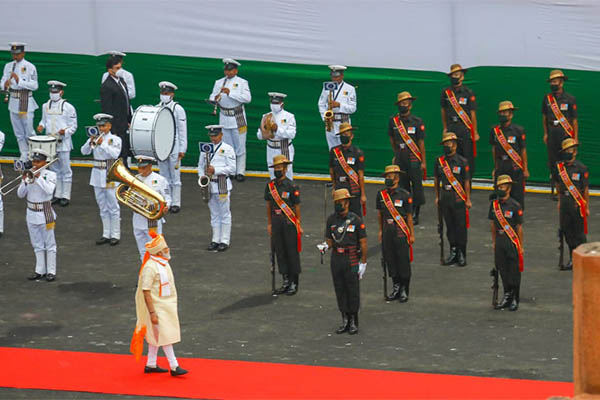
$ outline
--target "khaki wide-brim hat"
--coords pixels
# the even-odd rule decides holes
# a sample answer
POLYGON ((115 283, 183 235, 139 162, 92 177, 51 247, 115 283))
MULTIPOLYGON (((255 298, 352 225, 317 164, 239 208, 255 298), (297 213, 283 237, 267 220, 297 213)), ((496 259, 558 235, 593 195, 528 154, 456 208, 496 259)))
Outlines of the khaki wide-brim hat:
POLYGON ((413 101, 417 99, 417 98, 412 96, 409 91, 404 91, 399 93, 398 92, 396 104, 400 102, 405 100, 409 100, 413 101))
POLYGON ((568 77, 560 70, 552 70, 549 75, 549 77, 547 81, 549 82, 554 79, 559 78, 563 79, 564 81, 568 80, 568 77))
POLYGON ((500 175, 497 180, 496 185, 497 186, 499 186, 503 184, 511 184, 513 183, 512 178, 508 175, 500 175))
POLYGON ((518 108, 514 106, 512 102, 510 101, 503 101, 499 103, 498 112, 509 110, 518 110, 518 108))
POLYGON ((353 198, 355 196, 350 195, 348 189, 337 189, 339 190, 335 190, 333 194, 333 201, 335 202, 340 200, 353 198))
POLYGON ((455 72, 461 71, 464 73, 465 73, 469 70, 464 68, 459 64, 454 64, 450 66, 450 72, 446 74, 449 76, 450 76, 455 72))
POLYGON ((288 160, 286 156, 282 154, 280 154, 273 157, 273 164, 268 167, 271 168, 272 168, 279 165, 287 165, 292 164, 292 162, 288 160))
POLYGON ((444 133, 441 141, 440 144, 444 144, 446 141, 455 140, 457 141, 458 139, 455 133, 451 132, 447 132, 445 133, 444 133))
POLYGON ((345 132, 352 131, 352 132, 356 130, 357 130, 357 128, 352 126, 350 123, 345 122, 340 124, 339 131, 336 135, 339 135, 345 132))
POLYGON ((579 143, 575 140, 572 138, 566 138, 568 139, 564 139, 561 144, 561 150, 565 150, 572 147, 576 147, 579 146, 579 143))
POLYGON ((386 166, 384 171, 382 175, 383 176, 385 177, 387 174, 396 173, 401 174, 406 172, 402 171, 398 165, 389 165, 387 166, 386 166))

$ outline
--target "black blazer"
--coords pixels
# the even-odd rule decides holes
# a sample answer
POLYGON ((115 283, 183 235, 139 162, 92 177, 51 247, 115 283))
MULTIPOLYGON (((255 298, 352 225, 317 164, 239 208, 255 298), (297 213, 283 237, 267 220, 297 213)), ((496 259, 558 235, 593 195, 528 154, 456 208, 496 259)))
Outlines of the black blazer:
POLYGON ((100 91, 100 99, 102 112, 113 116, 112 125, 112 133, 122 137, 126 134, 127 129, 132 117, 128 96, 126 82, 121 78, 119 78, 125 90, 125 92, 110 74, 102 84, 100 91))

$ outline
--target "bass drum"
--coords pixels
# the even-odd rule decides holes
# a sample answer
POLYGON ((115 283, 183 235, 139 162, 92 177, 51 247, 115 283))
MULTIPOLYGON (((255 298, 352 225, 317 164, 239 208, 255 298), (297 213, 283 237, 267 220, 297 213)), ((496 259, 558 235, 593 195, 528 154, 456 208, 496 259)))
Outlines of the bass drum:
POLYGON ((169 108, 161 106, 156 106, 144 105, 137 108, 133 115, 129 132, 131 150, 134 156, 142 155, 153 157, 159 161, 165 161, 171 153, 175 144, 175 132, 176 128, 174 115, 169 108))

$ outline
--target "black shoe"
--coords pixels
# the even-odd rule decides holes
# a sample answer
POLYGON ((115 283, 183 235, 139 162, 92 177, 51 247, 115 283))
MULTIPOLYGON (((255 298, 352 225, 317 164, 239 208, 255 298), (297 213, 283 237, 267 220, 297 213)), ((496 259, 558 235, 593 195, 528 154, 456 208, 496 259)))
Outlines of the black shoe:
POLYGON ((296 283, 292 281, 290 285, 288 291, 287 289, 286 295, 291 296, 295 295, 297 293, 298 289, 298 287, 296 283))
POLYGON ((466 257, 462 250, 457 250, 457 264, 459 267, 463 267, 467 265, 466 258, 466 257))
POLYGON ((171 206, 170 208, 170 212, 174 214, 178 213, 179 211, 180 213, 181 208, 178 206, 171 206))
POLYGON ((571 259, 567 264, 562 265, 560 268, 560 270, 564 271, 568 270, 572 270, 573 266, 572 261, 571 259))
POLYGON ((458 251, 456 247, 451 247, 450 250, 450 254, 448 258, 444 261, 443 265, 448 266, 455 264, 457 261, 457 251, 458 251))
POLYGON ((401 290, 400 284, 394 284, 392 293, 388 296, 386 298, 387 301, 392 301, 398 299, 400 295, 400 288, 401 290))
POLYGON ((217 251, 219 252, 223 252, 226 251, 229 247, 230 246, 224 243, 220 243, 219 245, 218 243, 218 247, 217 251))
POLYGON ((245 181, 245 176, 242 174, 237 174, 235 178, 238 182, 242 182, 245 181))
POLYGON ((111 246, 115 246, 119 244, 120 242, 120 240, 115 238, 111 238, 110 240, 110 244, 111 246))
POLYGON ((342 321, 343 319, 342 325, 341 325, 336 329, 335 333, 337 334, 341 334, 347 332, 349 327, 349 314, 343 313, 342 311, 342 321))
POLYGON ((215 242, 211 242, 209 246, 207 248, 208 251, 215 252, 218 250, 219 246, 219 244, 215 242))
POLYGON ((39 280, 45 276, 41 274, 40 274, 33 272, 35 273, 33 273, 27 277, 27 279, 32 281, 37 280, 39 280))
POLYGON ((70 200, 65 198, 61 199, 60 200, 60 206, 65 207, 66 207, 70 204, 70 200))
POLYGON ((177 376, 184 375, 188 373, 188 371, 178 366, 175 370, 172 370, 171 368, 170 372, 171 376, 177 376))
POLYGON ((169 371, 158 366, 154 367, 145 366, 144 371, 144 373, 165 373, 169 371))
POLYGON ((354 335, 354 334, 358 333, 357 318, 355 319, 357 316, 357 314, 350 314, 349 317, 348 329, 347 330, 350 335, 354 335))
POLYGON ((57 204, 61 199, 56 197, 53 197, 51 203, 53 205, 57 204))
POLYGON ((409 299, 406 287, 404 286, 402 286, 400 293, 398 298, 400 303, 406 303, 408 300, 409 299))
POLYGON ((278 295, 286 293, 289 289, 290 285, 289 276, 288 274, 282 274, 283 278, 283 282, 281 287, 275 290, 274 294, 276 294, 278 295))
POLYGON ((504 296, 501 302, 495 306, 495 310, 496 308, 497 310, 507 308, 511 303, 511 292, 509 291, 507 292, 505 292, 504 296))
POLYGON ((0 232, 0 239, 3 235, 3 232, 0 232))
POLYGON ((99 245, 105 244, 110 242, 110 239, 109 239, 105 237, 101 237, 100 239, 96 240, 96 244, 99 245))
POLYGON ((515 299, 513 295, 513 298, 511 302, 509 308, 508 306, 509 311, 517 311, 519 303, 516 298, 515 299))
POLYGON ((48 273, 45 278, 47 282, 51 282, 55 280, 55 275, 51 273, 48 273))

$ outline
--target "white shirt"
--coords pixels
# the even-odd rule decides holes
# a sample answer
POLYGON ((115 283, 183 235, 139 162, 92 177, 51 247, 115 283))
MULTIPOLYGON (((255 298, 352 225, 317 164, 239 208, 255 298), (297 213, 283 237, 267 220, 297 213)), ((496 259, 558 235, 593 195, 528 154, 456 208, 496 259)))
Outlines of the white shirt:
MULTIPOLYGON (((215 153, 209 154, 209 165, 213 167, 215 171, 212 177, 214 180, 220 175, 228 176, 230 175, 234 175, 236 171, 236 155, 234 149, 222 140, 220 143, 214 146, 215 153)), ((198 165, 198 173, 199 177, 205 175, 206 156, 206 152, 201 152, 198 165)), ((211 182, 211 193, 218 193, 218 182, 211 182)), ((227 189, 229 192, 232 188, 232 184, 230 179, 227 179, 227 189)))
MULTIPOLYGON (((109 132, 109 133, 103 136, 103 140, 101 145, 97 146, 92 150, 90 143, 91 138, 88 139, 81 148, 81 152, 84 156, 93 153, 94 160, 116 160, 120 155, 122 143, 121 138, 109 132)), ((94 167, 91 172, 90 181, 90 186, 105 188, 114 186, 114 184, 107 185, 106 177, 108 169, 102 169, 94 167)))
MULTIPOLYGON (((40 172, 40 176, 36 178, 32 184, 27 184, 22 180, 17 190, 17 194, 20 199, 26 197, 28 202, 33 202, 37 203, 42 202, 51 201, 56 185, 56 173, 47 169, 40 172)), ((28 224, 46 224, 46 219, 43 211, 34 211, 27 208, 26 220, 28 224)), ((56 219, 56 213, 53 211, 54 218, 56 219)))
MULTIPOLYGON (((216 80, 211 94, 209 97, 213 102, 220 92, 221 96, 219 102, 219 106, 230 109, 251 102, 251 94, 248 83, 245 79, 243 79, 236 75, 236 76, 228 80, 226 77, 216 80), (230 91, 229 95, 220 91, 226 78, 227 80, 224 87, 229 89, 230 91)), ((219 124, 224 126, 225 129, 233 129, 238 127, 234 116, 227 116, 222 113, 219 113, 219 124)))
MULTIPOLYGON (((136 92, 134 79, 133 74, 123 68, 121 68, 123 74, 122 77, 125 80, 127 87, 129 99, 134 99, 136 95, 136 92)), ((110 73, 106 72, 102 75, 101 82, 102 84, 106 80, 110 73)))
MULTIPOLYGON (((20 62, 11 61, 5 65, 2 77, 0 81, 0 87, 4 90, 4 84, 10 77, 13 71, 19 78, 19 82, 16 83, 15 79, 11 79, 10 88, 14 90, 25 89, 32 91, 36 91, 38 88, 38 80, 36 67, 31 63, 23 58, 20 62)), ((19 99, 11 96, 8 104, 8 108, 11 112, 18 113, 19 111, 19 99)), ((33 112, 39 107, 32 95, 28 102, 28 112, 33 112)))
MULTIPOLYGON (((356 111, 357 105, 356 94, 355 87, 343 81, 339 86, 338 90, 333 92, 334 101, 340 102, 340 106, 332 109, 334 113, 352 114, 356 111)), ((323 88, 318 101, 318 106, 322 121, 323 120, 325 111, 328 109, 328 105, 329 91, 323 88)))
POLYGON ((63 99, 62 99, 57 102, 50 100, 42 105, 42 118, 39 123, 45 130, 47 135, 55 136, 63 139, 57 143, 57 151, 69 151, 73 149, 73 146, 71 136, 77 131, 77 115, 74 107, 63 99), (64 135, 57 134, 61 129, 65 130, 64 135))
POLYGON ((172 100, 168 103, 159 103, 158 106, 164 106, 169 108, 173 112, 175 120, 176 130, 175 143, 171 154, 186 153, 187 149, 187 120, 186 113, 182 106, 178 103, 172 100))
POLYGON ((1 130, 0 132, 0 151, 2 151, 5 141, 5 135, 1 130))
MULTIPOLYGON (((162 195, 167 203, 167 207, 170 207, 171 202, 171 198, 169 188, 169 184, 167 180, 162 176, 155 172, 151 172, 148 176, 145 177, 140 174, 135 175, 142 182, 162 195)), ((143 230, 148 228, 148 219, 134 211, 132 219, 134 229, 141 229, 143 230)), ((159 222, 165 222, 162 217, 159 222)))
MULTIPOLYGON (((279 141, 283 139, 289 139, 290 141, 294 139, 296 134, 296 122, 294 114, 293 114, 283 109, 279 113, 273 114, 272 121, 276 123, 278 127, 274 133, 274 137, 271 139, 267 139, 270 141, 279 141)), ((263 140, 262 133, 259 126, 259 128, 257 131, 257 137, 259 140, 263 140)), ((261 121, 261 126, 264 119, 268 115, 272 113, 263 114, 261 121)))

